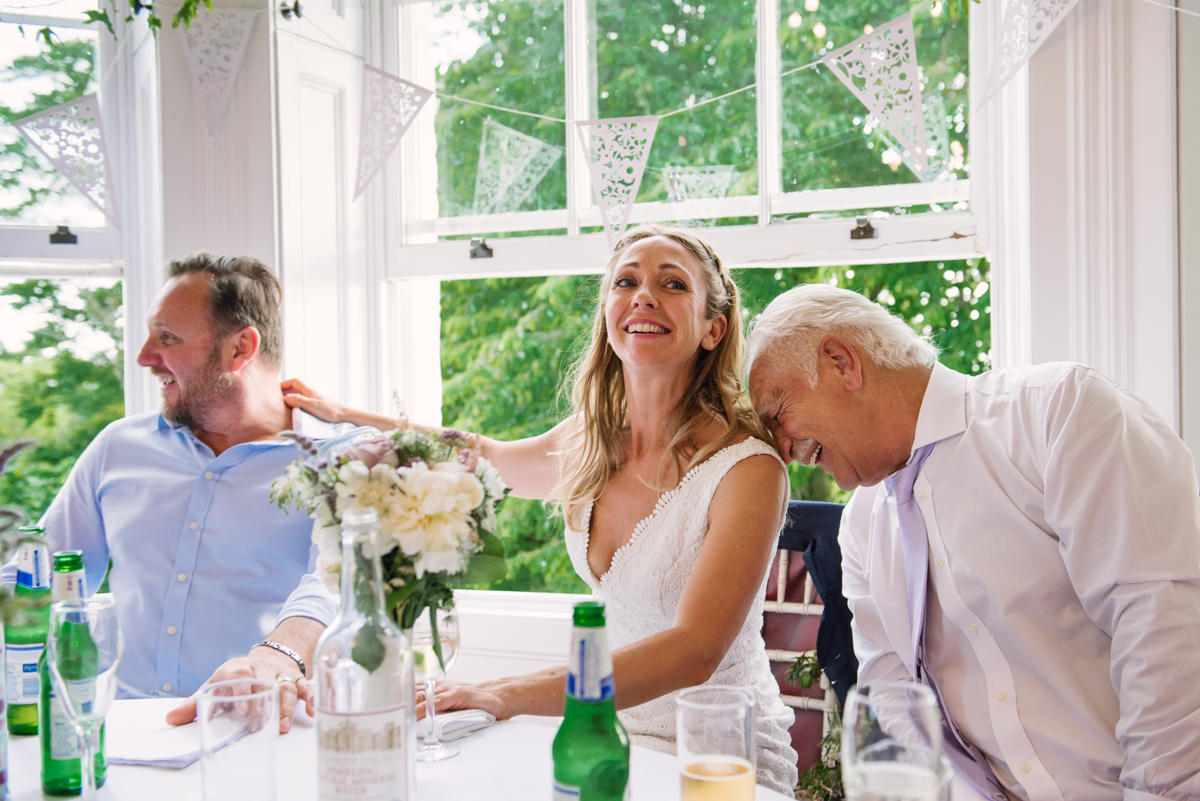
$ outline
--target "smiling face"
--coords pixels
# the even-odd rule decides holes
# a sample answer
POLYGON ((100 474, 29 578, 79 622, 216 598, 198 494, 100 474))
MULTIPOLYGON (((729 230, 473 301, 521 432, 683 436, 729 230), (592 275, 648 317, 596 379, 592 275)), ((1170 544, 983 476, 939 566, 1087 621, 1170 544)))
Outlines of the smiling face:
POLYGON ((148 319, 149 334, 138 355, 138 364, 148 368, 161 383, 163 403, 162 412, 167 420, 196 430, 204 428, 203 422, 222 404, 236 397, 236 387, 232 375, 226 368, 221 350, 224 339, 215 334, 210 321, 209 278, 201 273, 173 278, 165 284, 151 307, 148 319))
POLYGON ((604 300, 606 330, 608 341, 625 368, 693 365, 700 349, 713 350, 724 335, 727 323, 723 314, 706 320, 708 292, 701 265, 689 250, 670 237, 658 235, 636 241, 621 255, 609 277, 604 300))
POLYGON ((880 444, 883 438, 877 435, 882 422, 871 413, 863 395, 862 365, 853 349, 837 338, 826 338, 820 345, 816 386, 811 386, 801 371, 768 356, 758 358, 751 369, 749 387, 754 406, 775 438, 777 448, 784 460, 823 467, 844 491, 878 483, 895 470, 895 459, 880 444))

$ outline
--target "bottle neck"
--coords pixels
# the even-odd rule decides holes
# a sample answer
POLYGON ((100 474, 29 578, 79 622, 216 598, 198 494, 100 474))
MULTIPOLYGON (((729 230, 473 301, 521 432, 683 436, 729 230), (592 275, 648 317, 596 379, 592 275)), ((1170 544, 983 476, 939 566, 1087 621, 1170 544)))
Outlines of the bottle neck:
POLYGON ((342 618, 367 618, 374 619, 387 618, 386 609, 384 602, 381 560, 375 545, 376 533, 371 529, 342 528, 342 554, 340 583, 341 611, 342 618))
POLYGON ((52 600, 56 602, 66 600, 80 600, 86 597, 86 575, 84 569, 67 571, 55 571, 52 580, 52 600))
POLYGON ((603 704, 615 708, 615 693, 612 662, 604 626, 594 627, 575 626, 573 630, 572 649, 568 664, 566 695, 568 709, 572 706, 572 701, 589 706, 603 704))

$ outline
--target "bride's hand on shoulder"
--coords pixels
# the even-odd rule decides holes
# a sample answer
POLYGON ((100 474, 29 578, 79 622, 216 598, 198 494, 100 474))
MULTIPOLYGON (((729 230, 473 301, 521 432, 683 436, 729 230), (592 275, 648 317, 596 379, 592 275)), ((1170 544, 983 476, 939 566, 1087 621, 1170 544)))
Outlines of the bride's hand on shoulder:
POLYGON ((348 422, 348 410, 338 402, 324 396, 312 389, 299 379, 291 378, 281 382, 284 403, 290 408, 298 408, 324 421, 334 423, 348 422))

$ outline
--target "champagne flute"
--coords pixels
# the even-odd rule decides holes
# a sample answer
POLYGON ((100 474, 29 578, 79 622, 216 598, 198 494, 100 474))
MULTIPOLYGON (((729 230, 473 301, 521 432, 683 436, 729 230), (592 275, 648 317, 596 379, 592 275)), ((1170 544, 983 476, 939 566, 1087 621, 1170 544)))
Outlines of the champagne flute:
POLYGON ((848 695, 843 718, 842 743, 842 771, 847 801, 939 801, 946 777, 942 765, 942 722, 936 698, 929 687, 913 681, 880 681, 867 682, 852 688, 848 695))
POLYGON ((46 647, 47 667, 58 699, 81 744, 82 797, 87 801, 96 798, 94 764, 99 745, 99 732, 117 689, 117 674, 123 642, 118 625, 115 603, 111 595, 97 595, 89 599, 72 599, 53 602, 51 613, 50 629, 46 647))
POLYGON ((419 617, 413 628, 412 635, 415 677, 424 684, 426 714, 429 724, 429 730, 417 750, 416 759, 423 762, 432 762, 456 756, 459 752, 458 747, 440 742, 437 726, 434 700, 437 680, 443 677, 457 655, 460 641, 458 620, 453 609, 430 609, 427 614, 419 617))

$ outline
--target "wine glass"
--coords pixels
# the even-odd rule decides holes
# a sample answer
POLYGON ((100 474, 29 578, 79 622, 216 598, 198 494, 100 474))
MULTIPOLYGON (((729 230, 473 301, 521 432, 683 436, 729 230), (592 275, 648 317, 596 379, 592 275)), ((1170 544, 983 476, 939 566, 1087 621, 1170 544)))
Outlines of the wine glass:
POLYGON ((58 600, 52 604, 49 636, 46 645, 47 666, 56 696, 81 743, 82 797, 87 801, 96 797, 94 764, 99 745, 99 732, 117 690, 117 675, 123 641, 118 625, 115 603, 112 595, 97 595, 89 599, 58 600))
POLYGON ((842 742, 842 775, 847 801, 940 801, 945 777, 942 765, 942 723, 938 705, 932 689, 916 681, 867 681, 850 689, 847 699, 843 719, 842 742))
POLYGON ((412 644, 414 655, 414 674, 417 680, 423 682, 429 730, 417 750, 416 759, 423 762, 437 761, 455 756, 459 753, 458 747, 440 742, 436 724, 435 697, 436 681, 443 677, 457 655, 460 641, 458 620, 453 609, 430 609, 428 614, 421 615, 414 625, 412 633, 412 644))

